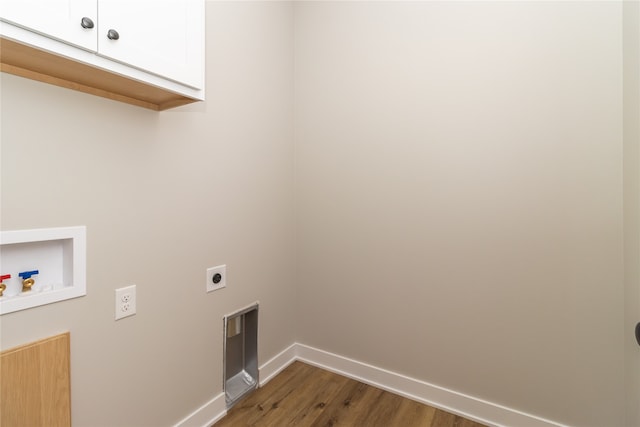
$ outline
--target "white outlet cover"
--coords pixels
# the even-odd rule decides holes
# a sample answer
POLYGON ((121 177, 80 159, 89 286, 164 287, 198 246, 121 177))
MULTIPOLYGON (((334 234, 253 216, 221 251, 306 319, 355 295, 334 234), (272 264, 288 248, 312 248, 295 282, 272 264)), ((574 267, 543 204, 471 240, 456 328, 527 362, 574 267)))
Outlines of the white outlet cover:
POLYGON ((115 290, 115 320, 116 320, 136 314, 136 285, 131 285, 126 287, 120 288, 115 290))
POLYGON ((208 268, 206 272, 206 293, 211 292, 216 290, 221 289, 226 287, 226 265, 221 265, 214 267, 208 268), (214 283, 213 278, 216 274, 220 274, 222 277, 219 283, 214 283))

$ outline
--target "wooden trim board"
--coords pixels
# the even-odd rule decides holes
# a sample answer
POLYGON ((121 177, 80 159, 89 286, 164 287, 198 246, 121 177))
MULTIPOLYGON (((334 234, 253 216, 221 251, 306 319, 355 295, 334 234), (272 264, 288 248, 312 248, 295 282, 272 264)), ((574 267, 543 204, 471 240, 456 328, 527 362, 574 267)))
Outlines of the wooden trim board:
POLYGON ((4 351, 0 354, 0 424, 4 427, 31 426, 66 427, 71 426, 70 395, 70 333, 66 333, 4 351))
POLYGON ((0 38, 0 71, 74 90, 158 111, 196 102, 197 100, 137 81, 57 55, 4 38, 0 38))

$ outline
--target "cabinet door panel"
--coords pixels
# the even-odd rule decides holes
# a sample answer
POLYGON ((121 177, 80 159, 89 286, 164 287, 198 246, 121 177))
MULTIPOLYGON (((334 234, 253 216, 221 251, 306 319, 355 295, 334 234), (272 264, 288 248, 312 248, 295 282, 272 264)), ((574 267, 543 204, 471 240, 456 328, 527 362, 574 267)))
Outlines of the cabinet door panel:
POLYGON ((0 356, 0 372, 2 380, 0 384, 0 426, 32 426, 65 427, 71 426, 70 396, 70 333, 63 334, 12 349, 3 351, 0 356))
POLYGON ((0 0, 0 19, 30 30, 94 52, 97 48, 97 0, 0 0), (83 28, 81 22, 84 17, 91 19, 94 24, 94 28, 83 28))
POLYGON ((196 88, 203 88, 204 2, 200 0, 99 0, 98 5, 100 20, 98 42, 98 54, 162 76, 196 88), (114 40, 107 37, 109 30, 116 30, 120 38, 114 40))

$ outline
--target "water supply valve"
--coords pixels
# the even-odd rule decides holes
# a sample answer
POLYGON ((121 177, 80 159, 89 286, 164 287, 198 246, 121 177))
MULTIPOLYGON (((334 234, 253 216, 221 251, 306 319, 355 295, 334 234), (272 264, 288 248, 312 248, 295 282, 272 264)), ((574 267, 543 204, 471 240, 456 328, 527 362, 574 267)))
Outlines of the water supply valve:
POLYGON ((35 281, 31 276, 39 274, 39 270, 35 270, 31 271, 20 272, 19 277, 23 279, 22 283, 23 287, 22 292, 26 292, 30 291, 35 282, 35 281))
POLYGON ((12 275, 8 274, 6 275, 0 275, 0 297, 3 296, 3 293, 6 288, 6 285, 3 283, 2 282, 7 279, 10 279, 12 275))

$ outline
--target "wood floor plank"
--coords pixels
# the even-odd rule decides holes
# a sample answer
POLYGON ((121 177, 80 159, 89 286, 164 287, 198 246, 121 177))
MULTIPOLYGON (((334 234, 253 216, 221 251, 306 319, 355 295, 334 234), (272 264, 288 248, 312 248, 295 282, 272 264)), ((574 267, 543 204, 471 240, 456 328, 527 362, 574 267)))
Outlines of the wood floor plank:
POLYGON ((380 391, 376 399, 369 408, 365 416, 361 417, 363 425, 374 427, 386 427, 390 425, 401 404, 403 397, 386 391, 380 390, 380 391))
POLYGON ((237 427, 241 426, 272 427, 294 426, 305 427, 486 427, 480 424, 362 383, 334 373, 299 362, 294 362, 264 386, 252 393, 232 408, 224 418, 216 423, 214 427, 237 427))
POLYGON ((403 399, 393 419, 391 420, 390 425, 397 426, 426 427, 431 427, 432 422, 435 415, 436 409, 432 407, 407 399, 403 399))
POLYGON ((294 362, 269 382, 267 387, 260 388, 249 395, 234 406, 222 420, 215 424, 216 427, 223 427, 246 426, 254 425, 258 420, 279 406, 279 402, 289 394, 293 393, 300 384, 304 383, 307 378, 316 369, 309 365, 298 362, 294 362))
POLYGON ((392 425, 393 419, 398 411, 403 400, 406 400, 401 396, 382 390, 375 402, 370 407, 367 415, 362 418, 362 424, 369 426, 377 426, 384 427, 392 425))
POLYGON ((432 422, 431 427, 446 427, 455 426, 456 416, 450 413, 437 409, 432 422))
POLYGON ((333 401, 328 404, 323 412, 314 422, 310 424, 310 427, 339 426, 346 426, 348 421, 358 417, 352 413, 359 407, 366 406, 368 401, 372 400, 372 396, 365 396, 366 392, 370 389, 369 386, 354 380, 349 380, 338 393, 333 401))
POLYGON ((484 427, 482 424, 466 419, 457 415, 452 414, 442 410, 437 409, 432 422, 431 427, 484 427))
POLYGON ((257 424, 270 427, 309 425, 322 413, 326 405, 326 401, 332 398, 346 383, 347 379, 327 371, 322 371, 314 376, 314 381, 308 381, 297 390, 290 398, 283 400, 281 405, 277 414, 268 418, 264 424, 257 424))
POLYGON ((288 381, 276 389, 273 393, 264 395, 257 407, 258 411, 253 417, 249 419, 249 425, 256 426, 268 426, 287 415, 287 410, 291 410, 291 402, 298 398, 303 399, 309 399, 304 389, 309 383, 308 379, 310 375, 315 375, 319 373, 314 368, 308 365, 300 363, 294 367, 293 377, 288 381))

